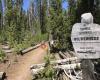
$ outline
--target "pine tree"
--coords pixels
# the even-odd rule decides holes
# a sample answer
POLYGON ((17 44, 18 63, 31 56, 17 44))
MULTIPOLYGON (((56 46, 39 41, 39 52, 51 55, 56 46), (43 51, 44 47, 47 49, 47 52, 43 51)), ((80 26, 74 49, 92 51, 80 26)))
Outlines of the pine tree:
POLYGON ((39 22, 41 30, 41 33, 46 33, 46 22, 47 8, 47 0, 36 0, 34 1, 35 5, 35 9, 34 12, 35 10, 34 14, 37 19, 39 22))
POLYGON ((15 10, 15 15, 16 19, 14 20, 15 22, 14 21, 15 25, 15 36, 14 39, 18 42, 16 43, 21 43, 23 39, 22 35, 24 34, 21 33, 23 26, 22 20, 23 22, 22 13, 23 9, 22 8, 23 4, 23 0, 16 0, 15 3, 16 5, 14 9, 15 9, 14 12, 15 10))
POLYGON ((100 0, 95 0, 94 3, 94 8, 95 10, 93 12, 94 18, 94 22, 98 24, 100 24, 100 17, 99 19, 100 15, 100 0))
POLYGON ((34 18, 35 20, 34 13, 34 2, 31 2, 30 5, 28 12, 29 25, 29 27, 30 31, 34 33, 35 32, 33 26, 34 28, 34 18))
POLYGON ((47 1, 45 0, 41 0, 40 11, 40 23, 41 31, 42 33, 46 33, 46 17, 47 13, 46 15, 47 9, 47 1))
POLYGON ((83 13, 87 13, 90 12, 94 15, 95 8, 94 4, 94 0, 77 0, 77 7, 76 14, 77 18, 76 18, 78 23, 79 22, 81 21, 80 17, 83 13))
POLYGON ((62 7, 62 0, 58 0, 56 1, 52 0, 50 3, 50 8, 51 6, 50 11, 50 25, 51 29, 50 27, 52 38, 53 36, 53 40, 56 40, 56 45, 55 43, 56 46, 55 47, 59 49, 63 49, 67 48, 66 41, 66 36, 67 32, 66 34, 67 28, 68 27, 64 24, 66 24, 65 19, 66 21, 66 17, 63 12, 62 7))
POLYGON ((3 9, 2 4, 2 0, 0 0, 0 31, 2 29, 3 25, 3 9))
POLYGON ((5 28, 6 40, 7 42, 8 40, 10 44, 13 44, 14 37, 13 39, 14 34, 14 30, 13 19, 12 15, 13 11, 13 5, 12 0, 5 0, 5 17, 4 15, 5 21, 5 25, 4 23, 5 28))

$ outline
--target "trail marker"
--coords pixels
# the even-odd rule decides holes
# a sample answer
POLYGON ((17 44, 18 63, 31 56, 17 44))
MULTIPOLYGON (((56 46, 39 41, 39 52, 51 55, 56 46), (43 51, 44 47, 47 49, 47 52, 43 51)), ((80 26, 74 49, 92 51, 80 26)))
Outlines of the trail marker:
POLYGON ((76 55, 78 58, 85 59, 95 59, 100 58, 100 25, 92 23, 86 22, 91 20, 89 20, 90 19, 92 18, 90 16, 89 18, 87 21, 87 16, 89 15, 85 16, 86 17, 86 21, 84 17, 84 19, 85 23, 84 22, 82 23, 77 23, 73 26, 72 31, 71 38, 73 45, 73 46, 75 50, 76 55))
POLYGON ((100 25, 96 24, 93 23, 93 17, 91 13, 86 13, 82 15, 81 18, 81 23, 77 23, 73 26, 71 36, 72 43, 75 51, 76 56, 81 59, 82 59, 81 67, 82 67, 83 80, 96 80, 94 73, 94 65, 90 59, 96 59, 100 58, 100 25))

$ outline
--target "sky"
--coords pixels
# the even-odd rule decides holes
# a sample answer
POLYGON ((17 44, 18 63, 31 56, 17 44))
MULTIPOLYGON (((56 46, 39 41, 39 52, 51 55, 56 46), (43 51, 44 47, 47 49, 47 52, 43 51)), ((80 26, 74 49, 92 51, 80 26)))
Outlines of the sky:
MULTIPOLYGON (((30 0, 24 0, 24 4, 23 7, 26 12, 30 4, 30 0)), ((66 9, 68 6, 67 2, 64 2, 62 5, 63 9, 66 9)))
POLYGON ((65 1, 62 5, 63 9, 66 9, 68 7, 68 3, 66 2, 65 1))
POLYGON ((23 9, 26 10, 27 10, 30 4, 30 0, 24 0, 23 9))

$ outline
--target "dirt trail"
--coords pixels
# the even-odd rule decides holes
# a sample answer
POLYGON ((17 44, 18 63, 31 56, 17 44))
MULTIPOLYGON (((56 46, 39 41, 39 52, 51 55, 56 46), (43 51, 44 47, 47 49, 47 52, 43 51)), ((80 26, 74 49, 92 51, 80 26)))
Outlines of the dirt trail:
POLYGON ((12 65, 8 68, 6 72, 7 72, 7 80, 31 80, 31 76, 30 67, 32 64, 40 63, 44 62, 44 56, 46 55, 46 51, 40 47, 26 54, 18 60, 18 62, 12 65))

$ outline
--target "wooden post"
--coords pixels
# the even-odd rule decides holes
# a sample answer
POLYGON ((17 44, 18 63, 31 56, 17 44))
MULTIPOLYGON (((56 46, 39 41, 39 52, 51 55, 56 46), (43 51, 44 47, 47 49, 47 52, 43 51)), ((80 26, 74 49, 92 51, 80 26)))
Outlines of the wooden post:
POLYGON ((94 65, 91 60, 86 59, 88 60, 85 59, 83 60, 82 61, 81 66, 82 70, 82 74, 83 80, 97 80, 94 74, 94 65))

